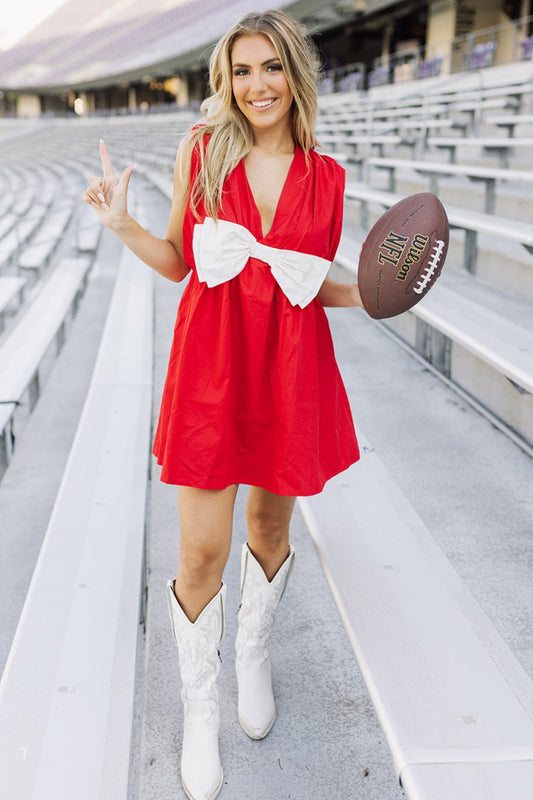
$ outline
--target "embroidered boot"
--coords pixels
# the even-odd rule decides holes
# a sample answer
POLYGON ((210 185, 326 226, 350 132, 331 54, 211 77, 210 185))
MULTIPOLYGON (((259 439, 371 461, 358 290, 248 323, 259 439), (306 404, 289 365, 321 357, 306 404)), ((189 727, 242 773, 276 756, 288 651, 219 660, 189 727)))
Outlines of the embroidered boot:
POLYGON ((242 549, 241 574, 241 603, 238 614, 239 625, 236 641, 236 667, 238 687, 238 707, 239 721, 244 731, 253 739, 262 739, 268 734, 274 723, 276 712, 271 680, 271 668, 269 656, 270 638, 278 605, 284 592, 294 561, 294 549, 290 547, 289 555, 272 580, 268 581, 262 568, 249 549, 246 543, 242 549))
POLYGON ((218 794, 223 784, 223 773, 219 758, 218 737, 219 723, 218 692, 216 682, 220 667, 220 658, 218 650, 224 634, 224 607, 226 588, 225 584, 204 609, 194 623, 190 622, 174 595, 174 581, 167 581, 167 596, 170 618, 178 649, 182 686, 181 694, 184 710, 183 743, 181 765, 182 784, 189 800, 213 800, 218 794))

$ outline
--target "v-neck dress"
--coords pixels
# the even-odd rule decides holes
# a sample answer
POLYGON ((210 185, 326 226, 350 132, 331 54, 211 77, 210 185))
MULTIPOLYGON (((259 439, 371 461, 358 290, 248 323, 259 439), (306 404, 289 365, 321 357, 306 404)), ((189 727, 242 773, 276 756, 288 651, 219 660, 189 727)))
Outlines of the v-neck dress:
MULTIPOLYGON (((252 256, 238 275, 210 288, 198 278, 192 245, 194 226, 204 220, 207 213, 200 203, 197 220, 188 204, 183 223, 184 259, 192 271, 179 306, 154 446, 163 482, 206 489, 221 489, 233 483, 254 485, 280 495, 301 496, 319 493, 327 480, 359 459, 359 451, 347 396, 336 361, 330 330, 324 308, 316 297, 303 308, 292 305, 274 278, 268 264, 252 256)), ((241 161, 226 179, 219 218, 242 225, 263 245, 315 255, 332 262, 341 236, 345 172, 333 159, 311 152, 308 164, 302 150, 297 147, 280 196, 270 232, 263 238, 261 219, 241 161)), ((193 158, 191 179, 198 167, 193 158)))

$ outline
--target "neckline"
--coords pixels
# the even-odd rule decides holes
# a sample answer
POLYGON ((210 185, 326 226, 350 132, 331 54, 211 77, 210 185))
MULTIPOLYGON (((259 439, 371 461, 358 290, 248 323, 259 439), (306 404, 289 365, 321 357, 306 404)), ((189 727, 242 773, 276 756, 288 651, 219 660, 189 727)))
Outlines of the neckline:
POLYGON ((301 148, 296 143, 292 160, 286 175, 278 200, 274 214, 272 224, 266 234, 263 234, 263 225, 261 215, 253 194, 246 172, 244 157, 240 163, 243 175, 258 223, 258 229, 261 235, 261 240, 265 241, 276 228, 277 220, 287 188, 292 177, 292 174, 298 161, 301 148))

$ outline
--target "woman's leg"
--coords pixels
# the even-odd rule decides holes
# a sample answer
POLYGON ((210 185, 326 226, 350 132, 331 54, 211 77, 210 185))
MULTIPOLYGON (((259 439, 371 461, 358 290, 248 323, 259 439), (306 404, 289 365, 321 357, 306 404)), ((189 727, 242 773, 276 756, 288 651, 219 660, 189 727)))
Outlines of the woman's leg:
POLYGON ((183 786, 190 800, 214 800, 223 785, 223 771, 220 761, 218 741, 219 721, 218 692, 216 683, 220 667, 219 649, 224 633, 224 603, 226 587, 222 582, 222 576, 230 548, 234 500, 238 486, 232 486, 220 491, 208 491, 185 487, 179 487, 180 553, 177 581, 167 581, 167 595, 170 617, 179 654, 184 714, 181 768, 183 786))
POLYGON ((233 484, 222 490, 213 491, 179 486, 178 493, 180 531, 180 549, 179 562, 175 587, 175 593, 186 615, 193 623, 221 586, 223 573, 229 554, 231 543, 234 504, 238 486, 233 484))
POLYGON ((263 569, 268 581, 271 581, 288 556, 289 550, 289 526, 296 499, 295 497, 277 495, 258 487, 250 487, 246 510, 248 530, 248 544, 251 551, 263 569))
POLYGON ((238 701, 239 721, 245 732, 253 739, 261 739, 267 735, 275 721, 276 710, 272 687, 269 654, 270 637, 278 605, 284 592, 294 559, 294 551, 289 545, 289 525, 296 498, 275 495, 263 489, 253 487, 250 491, 247 507, 248 543, 243 546, 241 572, 241 604, 238 615, 239 627, 236 642, 236 666, 239 696, 238 701))

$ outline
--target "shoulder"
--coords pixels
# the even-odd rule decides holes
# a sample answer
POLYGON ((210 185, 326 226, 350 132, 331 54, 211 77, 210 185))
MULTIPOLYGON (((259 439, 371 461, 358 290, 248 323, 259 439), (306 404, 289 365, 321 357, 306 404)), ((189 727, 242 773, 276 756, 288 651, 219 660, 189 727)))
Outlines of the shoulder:
POLYGON ((315 185, 324 198, 328 197, 332 199, 338 204, 343 202, 346 179, 346 175, 345 170, 333 157, 319 153, 312 149, 309 154, 311 168, 315 185))
POLYGON ((205 152, 212 134, 204 123, 197 123, 190 128, 184 136, 180 143, 180 146, 185 145, 190 151, 192 153, 199 155, 201 151, 205 152))
POLYGON ((206 126, 201 124, 196 124, 187 131, 179 143, 176 154, 175 169, 183 176, 191 174, 194 179, 201 167, 202 162, 206 154, 206 149, 211 135, 205 130, 206 126))
POLYGON ((344 183, 345 179, 345 170, 333 157, 319 153, 315 150, 311 150, 309 154, 314 169, 323 173, 329 180, 337 180, 344 183))

